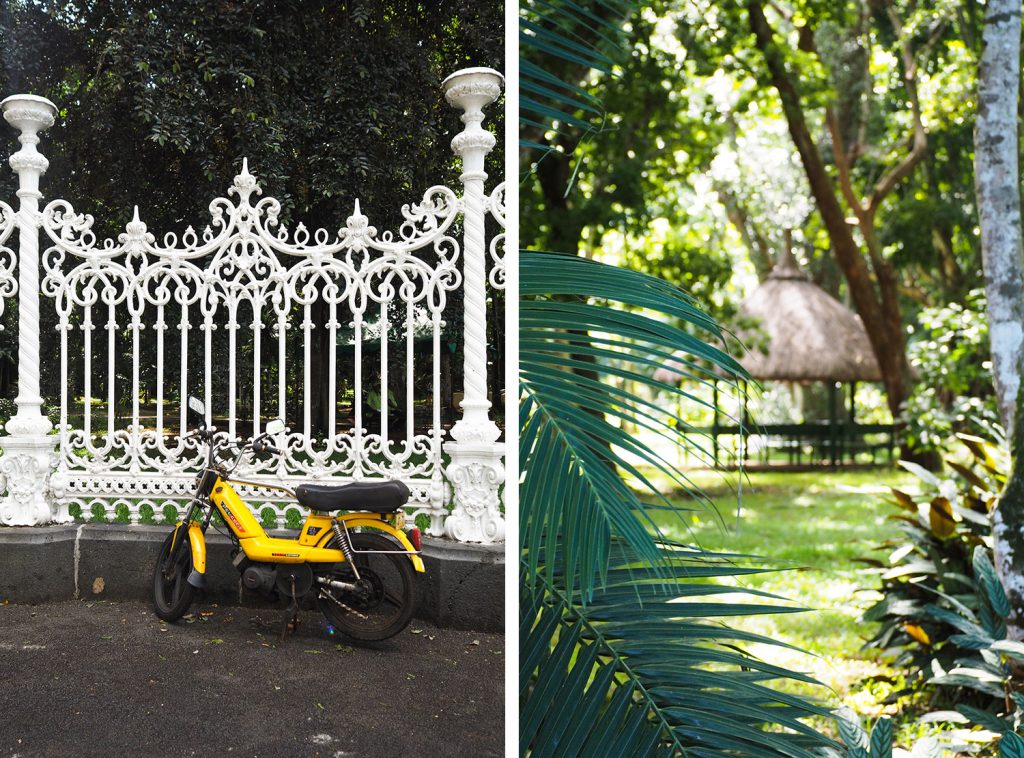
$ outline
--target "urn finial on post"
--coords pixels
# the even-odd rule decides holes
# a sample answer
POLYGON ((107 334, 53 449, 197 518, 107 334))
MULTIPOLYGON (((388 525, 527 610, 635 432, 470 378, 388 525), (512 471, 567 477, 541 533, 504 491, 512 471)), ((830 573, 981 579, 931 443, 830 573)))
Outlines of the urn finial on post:
POLYGON ((12 155, 9 160, 11 166, 19 177, 19 197, 33 199, 37 202, 40 196, 38 188, 39 179, 48 167, 48 161, 38 150, 36 146, 39 142, 39 132, 53 126, 57 111, 56 106, 48 99, 33 95, 21 94, 8 97, 0 103, 4 118, 9 124, 20 132, 19 141, 22 146, 20 150, 12 155))
POLYGON ((502 541, 504 537, 504 519, 501 513, 499 490, 504 480, 503 445, 497 442, 502 432, 489 416, 491 404, 487 396, 487 295, 485 229, 486 207, 484 185, 487 175, 484 169, 485 158, 496 144, 495 136, 483 128, 484 108, 500 96, 503 78, 498 72, 487 68, 468 68, 452 74, 443 83, 445 97, 451 105, 462 110, 463 130, 452 139, 452 150, 462 158, 463 169, 460 179, 463 185, 464 238, 463 251, 464 345, 462 416, 451 429, 452 440, 444 446, 451 457, 446 474, 454 489, 454 508, 445 523, 445 535, 458 540, 489 543, 502 541))
POLYGON ((39 389, 40 372, 39 259, 40 197, 39 182, 49 163, 38 150, 39 133, 53 125, 57 112, 56 106, 44 97, 21 94, 6 98, 0 104, 4 119, 19 132, 20 148, 8 161, 19 178, 17 222, 19 238, 18 269, 19 315, 17 412, 6 424, 7 437, 0 438, 3 455, 0 459, 0 474, 4 475, 6 494, 0 504, 0 523, 12 525, 34 525, 56 520, 71 520, 66 513, 54 519, 48 495, 49 479, 55 459, 53 441, 48 435, 53 425, 41 412, 42 400, 39 389))
POLYGON ((452 150, 463 159, 463 183, 469 174, 483 182, 487 175, 483 171, 484 159, 496 144, 495 136, 481 127, 484 117, 483 108, 496 100, 500 95, 504 79, 501 74, 491 68, 466 68, 453 74, 444 80, 443 85, 446 99, 452 106, 463 110, 461 119, 465 126, 464 130, 454 137, 452 143, 452 150), (476 177, 478 173, 484 175, 476 177))

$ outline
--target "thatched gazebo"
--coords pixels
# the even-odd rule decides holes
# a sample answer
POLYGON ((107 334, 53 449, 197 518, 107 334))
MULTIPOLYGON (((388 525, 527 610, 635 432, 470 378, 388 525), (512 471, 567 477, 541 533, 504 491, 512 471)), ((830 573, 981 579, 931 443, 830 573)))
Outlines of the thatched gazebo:
POLYGON ((766 279, 739 308, 740 319, 758 321, 760 334, 744 334, 745 341, 750 338, 752 347, 740 362, 752 377, 760 381, 854 383, 860 381, 881 382, 882 376, 860 317, 811 281, 808 275, 800 270, 791 252, 787 250, 766 279))
MULTIPOLYGON (((778 465, 777 454, 783 452, 785 466, 826 465, 837 466, 844 462, 857 462, 858 453, 870 454, 873 463, 877 453, 886 450, 891 461, 893 444, 891 424, 859 424, 856 420, 855 394, 857 382, 881 382, 882 375, 860 317, 811 281, 799 267, 788 245, 770 274, 739 308, 740 321, 756 321, 758 328, 739 332, 749 351, 738 360, 757 382, 781 382, 800 385, 822 382, 827 387, 829 399, 829 419, 792 424, 749 425, 744 385, 741 423, 721 423, 718 410, 718 382, 714 382, 715 416, 710 432, 716 461, 719 457, 719 436, 741 439, 739 457, 753 464, 778 465), (759 460, 751 460, 746 442, 749 436, 762 437, 759 460), (839 412, 841 386, 848 386, 849 405, 839 412)), ((674 384, 682 379, 681 366, 671 363, 655 371, 654 379, 674 384)))

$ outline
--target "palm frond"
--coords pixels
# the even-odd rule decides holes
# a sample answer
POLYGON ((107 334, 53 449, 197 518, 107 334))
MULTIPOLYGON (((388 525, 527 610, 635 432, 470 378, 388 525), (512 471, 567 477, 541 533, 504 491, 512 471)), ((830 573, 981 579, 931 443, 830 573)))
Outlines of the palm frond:
POLYGON ((777 679, 814 682, 809 676, 788 671, 743 652, 735 643, 746 641, 779 646, 777 641, 749 632, 734 630, 715 621, 719 618, 796 611, 801 609, 772 603, 739 603, 721 596, 738 592, 734 587, 695 581, 695 576, 716 577, 753 573, 759 569, 737 566, 732 558, 696 550, 665 550, 662 560, 672 566, 669 580, 627 558, 628 548, 609 567, 607 583, 582 608, 572 600, 557 569, 551 582, 539 571, 532 586, 525 586, 520 601, 520 741, 534 756, 677 755, 811 758, 820 747, 835 745, 800 720, 829 712, 797 696, 780 693, 767 685, 777 679))
POLYGON ((690 374, 701 380, 746 377, 740 364, 707 341, 722 341, 719 326, 678 289, 652 277, 587 260, 556 254, 523 251, 520 256, 520 343, 521 411, 520 457, 526 473, 521 484, 520 534, 530 570, 536 572, 541 548, 559 538, 566 547, 562 570, 587 600, 603 578, 611 533, 623 538, 637 556, 658 569, 664 557, 657 544, 665 539, 646 505, 620 475, 620 469, 650 492, 661 506, 670 506, 640 466, 650 467, 701 501, 702 496, 683 473, 627 429, 641 429, 673 447, 682 445, 709 459, 699 434, 643 394, 618 388, 613 382, 641 386, 702 402, 682 389, 653 379, 654 370, 684 349, 691 355, 690 374), (658 317, 624 308, 644 308, 658 317))
POLYGON ((616 63, 625 53, 629 41, 623 23, 639 7, 635 0, 587 0, 581 3, 570 0, 526 0, 520 8, 520 107, 521 147, 546 154, 557 148, 544 137, 552 132, 562 139, 555 140, 566 152, 600 127, 604 120, 604 110, 599 100, 580 84, 592 70, 611 75, 616 63))
POLYGON ((700 503, 704 494, 647 443, 651 438, 700 450, 699 435, 659 405, 657 392, 687 393, 653 379, 654 370, 685 350, 687 371, 696 381, 725 380, 738 390, 745 371, 721 348, 723 332, 689 297, 667 283, 646 275, 566 255, 522 251, 520 255, 520 463, 524 472, 520 488, 521 591, 520 658, 521 749, 532 756, 577 755, 809 756, 830 742, 800 719, 828 711, 799 697, 778 692, 768 685, 779 679, 812 680, 753 657, 738 647, 745 643, 782 644, 723 624, 722 618, 799 610, 766 593, 745 589, 747 603, 732 602, 736 588, 718 581, 760 571, 741 556, 713 553, 668 541, 651 515, 656 508, 677 510, 644 473, 653 468, 700 503), (645 503, 623 477, 638 483, 654 503, 645 503))

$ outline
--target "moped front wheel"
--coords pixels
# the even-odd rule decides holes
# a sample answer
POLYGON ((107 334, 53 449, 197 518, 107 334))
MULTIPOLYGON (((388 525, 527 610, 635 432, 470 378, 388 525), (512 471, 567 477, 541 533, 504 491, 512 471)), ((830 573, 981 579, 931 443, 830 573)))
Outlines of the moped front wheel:
POLYGON ((192 602, 195 588, 187 582, 192 570, 192 560, 190 547, 187 543, 187 537, 182 527, 182 532, 171 556, 171 548, 174 531, 163 543, 155 565, 153 577, 153 599, 155 612, 160 619, 170 622, 178 620, 186 613, 192 602))
POLYGON ((339 564, 339 568, 325 578, 356 586, 342 589, 322 584, 318 602, 321 611, 334 629, 351 638, 362 641, 380 641, 398 634, 408 625, 414 610, 415 597, 414 574, 408 555, 393 552, 402 549, 382 535, 369 532, 351 534, 359 578, 347 563, 339 564), (382 552, 363 552, 359 551, 386 551, 382 552))

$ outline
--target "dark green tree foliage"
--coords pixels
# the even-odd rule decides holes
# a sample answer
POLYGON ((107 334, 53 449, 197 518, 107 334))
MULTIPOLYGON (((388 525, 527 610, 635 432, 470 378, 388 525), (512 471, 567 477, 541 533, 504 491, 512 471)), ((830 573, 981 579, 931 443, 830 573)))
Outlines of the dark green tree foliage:
POLYGON ((904 416, 916 448, 941 451, 955 433, 985 434, 992 424, 999 422, 990 366, 989 327, 985 314, 985 302, 983 291, 975 290, 961 303, 922 309, 917 318, 918 324, 908 342, 908 356, 917 374, 918 382, 905 407, 904 416))
MULTIPOLYGON (((203 219, 210 199, 224 191, 247 155, 252 170, 284 203, 285 222, 334 225, 348 215, 357 196, 370 219, 395 221, 400 206, 440 180, 453 184, 458 176, 448 144, 461 125, 441 96, 440 81, 456 69, 470 65, 503 68, 501 13, 497 5, 466 2, 360 2, 338 3, 184 0, 168 4, 132 2, 56 3, 15 3, 3 16, 0 38, 5 53, 0 83, 4 92, 29 91, 52 98, 62 111, 44 146, 52 164, 45 179, 48 196, 71 194, 78 207, 119 230, 133 205, 144 201, 145 221, 158 231, 203 219)), ((492 174, 501 175, 501 149, 493 153, 492 174)), ((2 187, 12 195, 13 180, 8 173, 2 187)))
MULTIPOLYGON (((586 229, 593 241, 610 228, 642 234, 651 219, 659 215, 682 216, 664 191, 670 180, 681 178, 710 157, 716 135, 686 118, 686 72, 678 67, 672 55, 660 49, 652 40, 654 25, 637 11, 628 16, 631 32, 627 48, 609 60, 607 73, 592 73, 593 82, 585 85, 587 95, 600 95, 601 103, 609 115, 587 133, 564 125, 560 130, 544 132, 526 125, 523 130, 531 145, 538 142, 553 151, 544 154, 532 149, 524 154, 524 163, 536 161, 536 171, 522 186, 521 241, 525 248, 578 252, 586 229), (680 164, 675 153, 684 147, 692 158, 680 164)), ((574 72, 581 80, 588 71, 574 72)))
MULTIPOLYGON (((42 185, 46 198, 62 197, 95 216, 97 236, 116 235, 128 221, 134 204, 154 234, 207 224, 209 201, 225 193, 245 156, 265 191, 282 201, 282 223, 338 229, 352 211, 354 199, 379 230, 397 228, 403 203, 416 202, 427 187, 443 183, 457 188, 458 168, 448 144, 461 127, 456 111, 443 100, 440 85, 445 76, 468 65, 503 69, 502 4, 454 0, 438 2, 367 0, 338 3, 188 0, 162 4, 100 0, 85 3, 17 0, 0 10, 0 92, 32 92, 52 99, 60 109, 56 125, 44 136, 42 148, 51 163, 42 185)), ((447 341, 458 346, 461 299, 449 308, 447 341)), ((488 165, 492 186, 503 178, 501 140, 488 165)), ((17 178, 0 171, 0 197, 13 202, 17 178)), ((326 313, 318 321, 316 357, 326 355, 326 313)), ((488 110, 488 127, 501 134, 501 102, 488 110)), ((13 344, 16 328, 0 332, 0 354, 13 344)), ((316 379, 327 370, 325 359, 313 372, 316 379)), ((50 382, 43 392, 52 398, 57 388, 50 382)), ((44 340, 56 340, 56 334, 44 328, 44 340)), ((6 131, 12 150, 17 146, 10 130, 6 131)), ((15 324, 14 307, 4 319, 15 324)), ((56 353, 44 343, 44 355, 56 353)))

